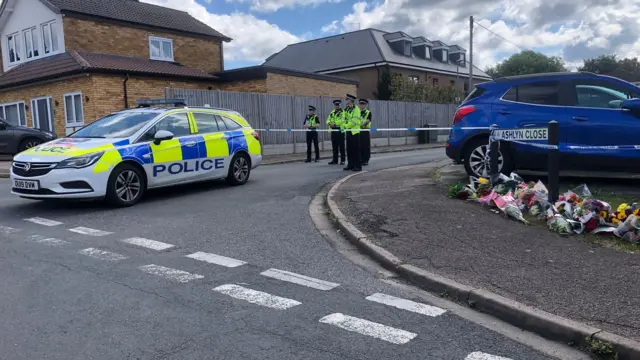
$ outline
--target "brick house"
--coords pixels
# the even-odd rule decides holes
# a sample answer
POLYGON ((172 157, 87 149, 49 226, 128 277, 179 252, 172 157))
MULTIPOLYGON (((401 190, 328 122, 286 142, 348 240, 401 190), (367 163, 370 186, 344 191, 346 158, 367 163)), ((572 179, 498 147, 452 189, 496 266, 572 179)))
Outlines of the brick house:
MULTIPOLYGON (((164 97, 166 87, 208 90, 258 91, 252 84, 230 81, 224 70, 223 44, 232 40, 184 12, 131 0, 4 0, 0 8, 0 116, 13 124, 55 131, 60 137, 108 113, 136 105, 134 100, 164 97)), ((318 80, 321 76, 299 72, 280 80, 275 72, 266 77, 264 91, 271 87, 276 94, 285 91, 309 92, 321 85, 304 83, 314 76, 313 81, 332 84, 325 89, 313 90, 326 93, 336 91, 335 77, 329 76, 324 80, 318 80), (275 84, 283 82, 297 85, 288 87, 275 84)), ((355 87, 358 82, 351 80, 337 84, 355 87)))
MULTIPOLYGON (((387 32, 375 29, 364 29, 356 31, 294 44, 290 45, 266 59, 263 65, 319 74, 326 74, 359 80, 358 96, 375 100, 378 83, 383 70, 388 70, 392 76, 401 76, 410 81, 425 81, 435 86, 455 86, 457 75, 460 93, 468 91, 469 66, 465 49, 457 45, 448 45, 441 41, 431 41, 424 37, 412 37, 403 32, 387 32)), ((491 80, 491 77, 474 66, 473 79, 474 84, 491 80)))

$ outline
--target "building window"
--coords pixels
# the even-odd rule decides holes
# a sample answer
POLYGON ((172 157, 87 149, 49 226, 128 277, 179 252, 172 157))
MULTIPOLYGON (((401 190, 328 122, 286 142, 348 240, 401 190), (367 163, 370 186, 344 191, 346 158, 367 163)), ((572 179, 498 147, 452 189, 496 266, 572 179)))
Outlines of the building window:
POLYGON ((404 44, 404 55, 407 56, 411 56, 411 43, 407 41, 405 41, 404 44))
POLYGON ((84 117, 82 99, 82 92, 76 92, 74 93, 69 93, 64 95, 64 104, 66 125, 67 129, 69 127, 84 126, 84 117))
POLYGON ((18 62, 21 60, 21 54, 19 37, 18 33, 7 35, 7 45, 9 62, 10 64, 18 62))
POLYGON ((439 79, 437 78, 433 78, 432 81, 433 86, 438 86, 439 82, 439 79))
POLYGON ((172 39, 153 37, 150 36, 149 39, 150 55, 150 59, 157 60, 169 61, 174 62, 173 46, 172 39))
POLYGON ((454 80, 450 80, 450 84, 453 88, 455 85, 455 81, 454 80))
POLYGON ((448 51, 443 49, 442 51, 441 49, 442 56, 441 61, 444 62, 448 62, 448 51))
POLYGON ((425 58, 427 59, 431 59, 431 48, 428 46, 424 46, 426 47, 425 54, 425 58))
POLYGON ((408 76, 408 79, 410 83, 412 83, 417 84, 419 81, 419 77, 417 76, 408 76))
POLYGON ((0 116, 9 123, 15 126, 26 126, 25 103, 21 101, 22 102, 17 102, 4 104, 0 104, 0 116))
POLYGON ((58 39, 57 26, 56 21, 47 23, 42 25, 43 40, 44 48, 44 54, 56 53, 59 49, 58 39))
POLYGON ((39 56, 39 44, 37 31, 35 27, 33 28, 24 30, 23 33, 24 41, 25 45, 26 57, 28 59, 34 58, 39 56))

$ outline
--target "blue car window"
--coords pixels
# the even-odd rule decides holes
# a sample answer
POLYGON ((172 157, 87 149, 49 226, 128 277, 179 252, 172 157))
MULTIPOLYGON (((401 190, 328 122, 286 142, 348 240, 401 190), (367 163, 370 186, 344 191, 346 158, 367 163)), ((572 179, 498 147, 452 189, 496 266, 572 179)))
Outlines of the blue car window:
POLYGON ((559 105, 559 82, 555 81, 541 81, 537 82, 522 84, 512 87, 501 99, 521 103, 540 105, 559 105))
POLYGON ((598 79, 587 79, 583 80, 574 80, 574 95, 575 106, 593 108, 611 108, 616 109, 620 108, 622 101, 633 98, 640 98, 640 93, 631 87, 624 86, 614 81, 598 79))

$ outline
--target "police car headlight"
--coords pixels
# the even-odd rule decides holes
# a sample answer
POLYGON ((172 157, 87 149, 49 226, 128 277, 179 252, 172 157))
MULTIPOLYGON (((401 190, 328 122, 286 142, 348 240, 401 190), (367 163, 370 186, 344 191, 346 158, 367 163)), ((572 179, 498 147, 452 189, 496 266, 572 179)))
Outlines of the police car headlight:
POLYGON ((101 158, 104 153, 104 151, 99 152, 81 156, 71 158, 61 161, 56 167, 56 169, 78 169, 88 167, 94 164, 101 158))

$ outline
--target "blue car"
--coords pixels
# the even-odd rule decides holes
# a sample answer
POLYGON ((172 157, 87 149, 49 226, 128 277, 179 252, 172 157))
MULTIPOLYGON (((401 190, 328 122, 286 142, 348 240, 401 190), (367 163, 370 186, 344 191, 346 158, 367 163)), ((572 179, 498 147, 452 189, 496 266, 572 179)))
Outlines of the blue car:
MULTIPOLYGON (((458 108, 454 116, 452 128, 446 146, 446 155, 456 163, 463 163, 468 174, 474 176, 489 176, 489 164, 485 157, 488 147, 489 129, 463 129, 468 127, 488 128, 494 123, 501 129, 533 129, 546 128, 551 119, 559 122, 560 152, 560 170, 631 172, 640 172, 640 150, 634 149, 633 145, 640 145, 640 87, 616 78, 584 72, 538 74, 504 77, 489 82, 478 84, 458 108), (612 145, 630 145, 623 149, 611 148, 612 145)), ((501 172, 507 174, 517 169, 540 171, 545 171, 547 166, 547 149, 530 144, 545 144, 546 140, 529 140, 522 143, 500 141, 499 167, 501 172)))

